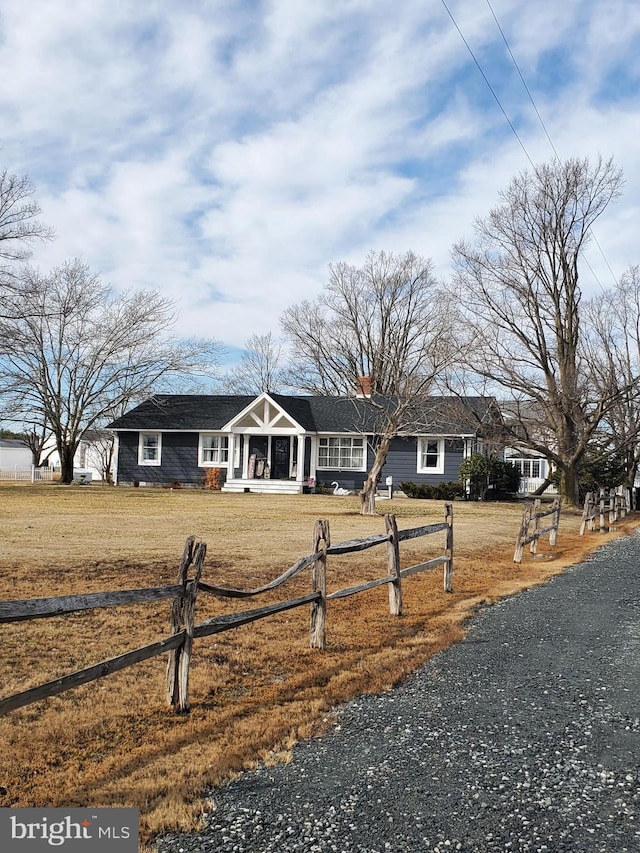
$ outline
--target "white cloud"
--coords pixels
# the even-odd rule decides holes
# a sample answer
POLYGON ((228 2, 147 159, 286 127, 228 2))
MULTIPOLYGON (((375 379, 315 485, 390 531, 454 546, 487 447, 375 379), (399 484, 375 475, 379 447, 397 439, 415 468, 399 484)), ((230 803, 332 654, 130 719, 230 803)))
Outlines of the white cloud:
MULTIPOLYGON (((12 72, 0 80, 2 166, 34 178, 45 219, 59 234, 57 242, 38 251, 35 260, 45 267, 79 255, 117 287, 154 287, 179 301, 181 332, 216 336, 237 347, 251 334, 277 330, 278 315, 291 303, 321 290, 329 262, 346 259, 358 264, 370 249, 413 250, 434 258, 439 274, 447 276, 451 243, 472 231, 473 218, 487 212, 511 177, 529 164, 443 6, 415 0, 400 4, 382 0, 267 0, 261 3, 156 0, 147 4, 33 0, 27 13, 16 4, 0 0, 0 62, 12 72)), ((637 211, 640 206, 640 165, 637 151, 638 95, 640 12, 633 0, 520 3, 514 0, 492 2, 560 156, 613 156, 626 174, 625 195, 598 224, 597 238, 616 274, 635 261, 637 211)), ((550 159, 552 152, 487 6, 467 0, 447 3, 534 161, 550 159)), ((590 248, 589 260, 603 284, 611 281, 600 252, 590 248)))

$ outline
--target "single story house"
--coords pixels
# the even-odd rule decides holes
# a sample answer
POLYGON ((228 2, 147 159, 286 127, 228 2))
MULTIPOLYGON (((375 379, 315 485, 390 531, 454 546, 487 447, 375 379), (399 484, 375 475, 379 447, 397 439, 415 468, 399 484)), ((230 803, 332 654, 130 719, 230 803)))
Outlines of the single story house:
MULTIPOLYGON (((202 395, 160 395, 150 398, 108 425, 117 434, 115 481, 120 484, 202 484, 208 468, 219 468, 224 491, 301 493, 321 483, 337 482, 342 489, 360 490, 373 460, 371 440, 375 433, 375 409, 365 397, 293 396, 265 393, 254 396, 202 395)), ((458 480, 461 460, 478 448, 482 423, 496 410, 492 398, 433 398, 424 402, 414 416, 416 426, 393 440, 381 478, 382 487, 389 475, 396 485, 405 480, 433 484, 458 480)))

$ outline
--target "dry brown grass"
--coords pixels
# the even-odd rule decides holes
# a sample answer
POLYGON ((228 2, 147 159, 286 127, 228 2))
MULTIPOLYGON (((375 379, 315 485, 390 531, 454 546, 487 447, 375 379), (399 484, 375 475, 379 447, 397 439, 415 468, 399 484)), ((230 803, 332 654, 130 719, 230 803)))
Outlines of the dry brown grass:
MULTIPOLYGON (((6 790, 1 806, 139 806, 144 839, 165 828, 193 825, 202 811, 202 790, 259 761, 285 760, 292 742, 320 731, 334 707, 360 693, 387 690, 435 653, 463 637, 465 618, 477 607, 540 582, 581 559, 612 536, 631 531, 637 522, 632 518, 619 525, 619 534, 578 536, 579 516, 565 513, 553 555, 543 539, 535 561, 527 553, 521 566, 512 564, 513 548, 521 511, 517 505, 456 503, 454 593, 443 594, 440 569, 406 579, 403 587, 405 616, 389 617, 385 587, 328 605, 328 648, 323 652, 308 649, 308 610, 304 607, 230 632, 196 641, 191 676, 192 713, 180 718, 164 707, 164 658, 158 658, 0 718, 2 757, 0 783, 6 790)), ((384 531, 383 520, 358 516, 356 498, 229 495, 206 492, 1 484, 0 489, 0 593, 3 600, 174 583, 185 538, 193 533, 209 544, 203 580, 250 588, 274 577, 310 550, 314 520, 329 518, 333 543, 384 531)), ((160 638, 167 633, 169 601, 1 626, 2 695, 7 695, 160 638)), ((386 551, 382 548, 329 560, 329 590, 386 574, 386 551)), ((396 514, 401 529, 443 519, 442 503, 399 499, 380 507, 396 514)), ((442 553, 443 534, 401 544, 403 566, 442 553)), ((200 595, 196 610, 197 620, 248 606, 200 595)), ((311 584, 306 573, 283 590, 257 599, 253 606, 308 592, 311 584)))

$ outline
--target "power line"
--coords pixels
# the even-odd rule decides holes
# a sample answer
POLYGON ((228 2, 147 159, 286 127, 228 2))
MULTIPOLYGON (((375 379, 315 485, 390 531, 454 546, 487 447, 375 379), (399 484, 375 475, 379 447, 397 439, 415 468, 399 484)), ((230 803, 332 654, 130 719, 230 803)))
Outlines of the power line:
MULTIPOLYGON (((445 0, 441 0, 443 5, 489 89, 534 171, 536 167, 527 149, 515 128, 500 100, 448 6, 445 0)), ((517 71, 556 158, 560 160, 558 153, 533 98, 507 40, 489 0, 487 3, 513 63, 517 71)), ((615 283, 617 283, 615 275, 592 229, 591 232, 595 242, 610 272, 615 283)), ((599 286, 603 287, 596 274, 586 258, 586 263, 599 286)))
POLYGON ((508 42, 491 4, 490 0, 486 0, 497 27, 502 37, 508 52, 531 102, 542 127, 557 159, 561 160, 549 134, 531 93, 508 42))
MULTIPOLYGON (((514 65, 522 82, 524 88, 535 111, 541 126, 558 161, 560 161, 560 157, 548 131, 518 64, 508 42, 505 34, 502 28, 491 4, 490 0, 486 0, 488 6, 514 65)), ((617 280, 610 264, 592 228, 591 234, 598 249, 615 283, 617 284, 617 280)), ((593 269, 585 257, 585 260, 596 281, 601 288, 603 287, 593 269)))
POLYGON ((441 0, 443 5, 452 21, 471 56, 486 83, 494 98, 521 147, 531 165, 535 170, 535 165, 510 119, 502 105, 502 104, 481 66, 446 3, 445 0, 441 0))

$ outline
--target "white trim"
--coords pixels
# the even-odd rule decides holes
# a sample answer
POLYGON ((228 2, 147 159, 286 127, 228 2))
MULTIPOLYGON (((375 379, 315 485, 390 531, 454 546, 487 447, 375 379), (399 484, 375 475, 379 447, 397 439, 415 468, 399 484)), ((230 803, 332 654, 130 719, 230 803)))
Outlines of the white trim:
POLYGON ((314 481, 317 479, 317 467, 316 463, 317 459, 318 445, 319 437, 314 434, 310 434, 310 463, 309 478, 314 481))
POLYGON ((242 458, 243 462, 242 467, 241 479, 247 479, 248 477, 249 444, 250 436, 247 434, 242 434, 243 449, 242 458))
POLYGON ((424 474, 444 474, 445 451, 444 440, 441 436, 417 436, 417 473, 424 474), (422 448, 423 442, 437 442, 437 447, 438 461, 436 466, 428 467, 422 466, 422 458, 423 452, 422 448))
MULTIPOLYGON (((316 450, 316 471, 332 470, 345 471, 367 471, 367 449, 368 447, 366 439, 360 434, 325 434, 317 437, 316 450), (362 464, 358 466, 324 465, 320 465, 320 457, 321 439, 332 439, 330 438, 341 439, 347 439, 352 442, 359 439, 362 443, 362 464)), ((353 452, 353 443, 351 449, 353 452)))
MULTIPOLYGON (((199 433, 198 440, 198 467, 207 468, 228 468, 230 437, 228 433, 223 433, 215 431, 204 431, 199 433), (227 439, 227 461, 204 461, 204 451, 203 440, 205 436, 216 437, 219 439, 227 439)), ((220 440, 218 450, 218 455, 221 455, 223 448, 222 442, 220 440)))
POLYGON ((149 430, 139 432, 138 449, 138 466, 161 466, 162 448, 162 432, 149 430), (143 453, 144 449, 144 436, 157 436, 157 457, 154 459, 144 459, 143 453))
POLYGON ((296 481, 301 483, 304 482, 305 444, 305 435, 297 435, 297 457, 296 462, 297 466, 296 475, 296 481))
POLYGON ((118 485, 118 466, 120 445, 119 436, 116 432, 114 443, 114 451, 112 463, 113 467, 113 481, 114 485, 118 485))
POLYGON ((275 401, 271 397, 267 392, 263 392, 221 428, 223 432, 233 432, 237 434, 244 434, 248 433, 254 435, 258 434, 289 435, 305 431, 302 427, 286 410, 275 401), (255 425, 245 426, 237 426, 247 415, 255 421, 255 425), (291 427, 276 427, 272 425, 276 423, 283 417, 291 423, 291 427), (277 410, 278 414, 273 416, 269 409, 277 410))

